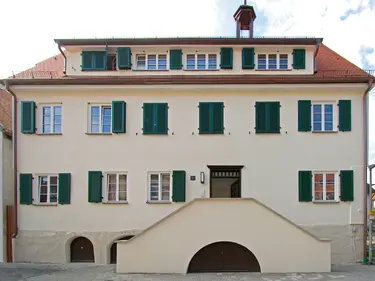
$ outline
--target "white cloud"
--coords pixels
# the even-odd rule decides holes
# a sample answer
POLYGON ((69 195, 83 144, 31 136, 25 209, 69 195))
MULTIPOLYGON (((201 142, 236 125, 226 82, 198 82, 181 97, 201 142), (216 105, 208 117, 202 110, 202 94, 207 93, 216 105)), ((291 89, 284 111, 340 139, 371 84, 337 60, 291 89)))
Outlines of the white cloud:
POLYGON ((58 53, 57 45, 52 40, 56 38, 103 37, 122 37, 205 36, 214 34, 216 22, 216 0, 191 0, 187 1, 165 0, 108 0, 104 1, 84 0, 67 0, 63 1, 53 0, 4 0, 1 5, 0 20, 1 31, 0 78, 10 75, 12 71, 20 71, 32 66, 36 63, 58 53))

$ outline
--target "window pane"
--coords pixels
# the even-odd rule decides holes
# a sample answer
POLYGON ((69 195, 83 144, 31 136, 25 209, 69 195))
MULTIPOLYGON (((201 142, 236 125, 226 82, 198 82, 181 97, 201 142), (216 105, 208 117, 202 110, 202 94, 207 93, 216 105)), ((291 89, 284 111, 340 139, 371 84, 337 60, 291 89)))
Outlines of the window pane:
POLYGON ((99 133, 100 114, 100 106, 92 106, 91 109, 91 132, 94 133, 99 133))
POLYGON ((323 174, 315 174, 314 177, 314 199, 317 200, 323 200, 323 174))
POLYGON ((162 174, 162 200, 170 200, 170 174, 162 174))
POLYGON ((333 105, 331 104, 326 104, 325 106, 324 104, 324 109, 325 113, 332 113, 333 111, 333 105))
POLYGON ((146 56, 144 55, 137 55, 137 69, 146 69, 146 56))
POLYGON ((54 115, 61 115, 61 106, 55 106, 54 109, 54 115))
POLYGON ((107 177, 107 197, 109 201, 115 201, 116 199, 116 187, 117 175, 115 174, 108 174, 107 177))
POLYGON ((268 69, 277 69, 277 55, 275 54, 270 54, 269 57, 268 65, 268 69))
POLYGON ((54 194, 51 193, 50 196, 50 203, 56 203, 57 201, 57 194, 56 193, 54 194))
POLYGON ((195 69, 195 55, 187 55, 187 69, 195 69))
POLYGON ((111 113, 111 107, 103 107, 102 112, 103 112, 102 121, 102 132, 105 133, 110 133, 111 131, 111 124, 112 120, 111 113))
POLYGON ((148 69, 151 70, 156 70, 156 55, 149 55, 148 58, 148 69))
POLYGON ((51 131, 51 126, 49 125, 43 125, 43 133, 50 133, 51 131))
POLYGON ((206 68, 206 55, 202 54, 199 54, 198 57, 198 69, 202 69, 201 70, 206 68))
POLYGON ((43 116, 50 116, 51 114, 51 107, 49 106, 44 106, 43 109, 43 116))
POLYGON ((331 122, 325 122, 325 131, 333 131, 333 123, 331 122))
POLYGON ((286 54, 280 54, 280 60, 279 64, 280 64, 279 68, 282 69, 288 69, 288 55, 286 54))
POLYGON ((258 69, 264 69, 268 68, 266 66, 266 55, 258 55, 258 69))
POLYGON ((57 185, 58 179, 56 176, 51 176, 50 179, 50 185, 57 185))
POLYGON ((119 176, 119 200, 124 201, 126 201, 127 200, 126 195, 127 176, 128 175, 122 174, 120 175, 119 176))
POLYGON ((91 127, 91 132, 94 133, 99 133, 99 125, 96 125, 92 124, 91 127))
POLYGON ((313 126, 313 130, 316 131, 321 131, 322 130, 322 126, 321 122, 314 122, 313 126))
POLYGON ((43 133, 51 133, 51 107, 49 106, 44 106, 43 109, 43 120, 42 129, 43 133))
POLYGON ((54 133, 61 133, 61 125, 54 125, 54 133))
POLYGON ((55 115, 54 118, 54 124, 56 125, 60 125, 61 123, 61 115, 55 115))
POLYGON ((319 104, 314 104, 313 107, 313 113, 316 114, 314 113, 318 114, 319 113, 320 115, 321 111, 321 107, 323 107, 319 104))
POLYGON ((92 117, 94 115, 99 115, 100 113, 100 107, 98 106, 92 106, 91 109, 91 113, 92 117))
POLYGON ((150 200, 159 200, 159 175, 157 174, 151 174, 150 179, 150 200))
POLYGON ((100 121, 100 116, 98 115, 94 115, 93 117, 92 115, 91 123, 95 125, 99 125, 100 121))
POLYGON ((47 199, 48 187, 48 177, 46 176, 40 176, 39 179, 39 201, 42 203, 46 203, 48 198, 47 199))
POLYGON ((110 133, 111 131, 111 126, 109 125, 103 125, 102 128, 102 132, 105 133, 110 133))
POLYGON ((167 68, 167 56, 165 55, 159 55, 158 58, 158 69, 161 70, 166 70, 167 68))
POLYGON ((215 54, 210 54, 208 58, 208 69, 217 69, 217 55, 215 54))

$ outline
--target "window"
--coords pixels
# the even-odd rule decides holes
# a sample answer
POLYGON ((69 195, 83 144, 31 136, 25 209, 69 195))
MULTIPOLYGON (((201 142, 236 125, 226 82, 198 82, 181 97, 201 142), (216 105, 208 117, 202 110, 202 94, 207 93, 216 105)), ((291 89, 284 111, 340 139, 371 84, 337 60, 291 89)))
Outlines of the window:
POLYGON ((111 133, 112 114, 112 110, 111 105, 91 105, 90 108, 90 133, 111 133))
POLYGON ((186 59, 186 69, 189 70, 210 70, 217 69, 217 54, 187 54, 186 59))
POLYGON ((38 177, 38 197, 39 203, 56 203, 57 205, 58 195, 58 176, 56 175, 41 175, 39 176, 38 177))
POLYGON ((127 201, 127 174, 123 173, 108 173, 106 179, 106 192, 105 197, 107 201, 112 202, 121 202, 127 201))
POLYGON ((280 133, 280 102, 256 102, 255 106, 256 108, 255 112, 256 122, 256 133, 280 133))
POLYGON ((224 134, 224 102, 199 102, 199 134, 224 134))
POLYGON ((331 172, 318 172, 313 174, 313 197, 314 201, 332 201, 337 200, 337 192, 336 188, 337 184, 337 173, 331 172))
POLYGON ((43 134, 55 133, 60 134, 58 133, 62 133, 62 106, 60 105, 42 105, 41 119, 42 123, 41 125, 43 134))
POLYGON ((171 199, 171 176, 169 172, 164 172, 166 173, 150 173, 149 176, 149 199, 151 202, 164 201, 170 201, 171 199))
POLYGON ((313 126, 313 131, 333 131, 334 129, 334 104, 332 103, 314 103, 313 106, 312 114, 313 126))
POLYGON ((153 134, 168 135, 168 103, 143 103, 143 134, 153 134))
POLYGON ((167 70, 167 55, 165 54, 158 54, 160 55, 154 54, 150 55, 152 54, 147 55, 145 54, 141 54, 136 56, 136 65, 138 70, 167 70))
POLYGON ((267 70, 267 69, 271 70, 284 69, 288 69, 288 54, 259 54, 258 56, 257 69, 262 70, 267 70))

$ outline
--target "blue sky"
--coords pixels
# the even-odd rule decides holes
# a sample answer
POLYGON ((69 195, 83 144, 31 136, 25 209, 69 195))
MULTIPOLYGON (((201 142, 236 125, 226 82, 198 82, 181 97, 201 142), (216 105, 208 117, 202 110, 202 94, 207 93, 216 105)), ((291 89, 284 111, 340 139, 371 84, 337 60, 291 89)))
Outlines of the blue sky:
MULTIPOLYGON (((0 77, 5 77, 33 66, 35 63, 59 53, 53 38, 123 37, 204 36, 235 36, 234 12, 244 0, 107 0, 101 4, 92 0, 2 0, 1 7, 0 25, 1 29, 0 60, 0 77)), ((255 36, 308 36, 323 37, 325 44, 360 67, 367 69, 375 69, 375 0, 248 0, 248 4, 254 5, 256 11, 255 36)), ((375 130, 371 130, 372 147, 374 148, 371 158, 375 161, 375 130)), ((372 93, 370 107, 375 113, 375 97, 372 93)), ((375 114, 370 114, 370 119, 375 120, 375 114)))

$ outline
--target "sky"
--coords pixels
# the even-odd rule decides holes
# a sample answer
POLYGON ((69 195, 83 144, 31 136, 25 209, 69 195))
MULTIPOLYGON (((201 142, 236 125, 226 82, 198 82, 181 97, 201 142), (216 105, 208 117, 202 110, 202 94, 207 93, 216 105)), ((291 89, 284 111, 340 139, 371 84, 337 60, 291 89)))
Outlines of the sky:
MULTIPOLYGON (((12 71, 17 72, 30 68, 36 63, 59 53, 57 46, 54 42, 55 38, 133 37, 220 36, 235 36, 235 24, 233 18, 234 13, 243 0, 108 0, 104 1, 92 0, 3 0, 1 4, 0 19, 1 36, 0 43, 0 77, 4 78, 11 75, 12 71)), ((255 36, 307 36, 324 37, 323 43, 364 70, 375 69, 375 0, 247 0, 247 3, 254 6, 257 16, 255 23, 255 36)), ((371 157, 375 164, 375 128, 370 133, 372 148, 371 157)), ((375 94, 372 90, 370 106, 374 114, 370 113, 370 119, 375 120, 375 94)))

